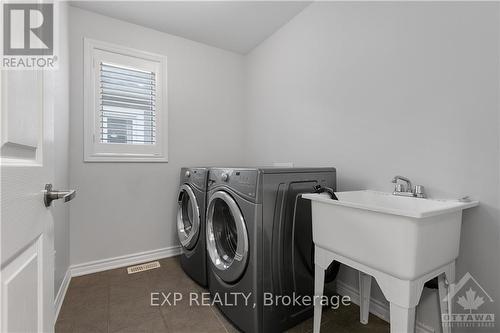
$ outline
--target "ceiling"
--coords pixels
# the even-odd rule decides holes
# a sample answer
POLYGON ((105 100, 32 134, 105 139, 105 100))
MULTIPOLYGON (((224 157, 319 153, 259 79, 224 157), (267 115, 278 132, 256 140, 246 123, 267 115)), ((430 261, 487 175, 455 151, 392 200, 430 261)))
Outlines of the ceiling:
POLYGON ((246 54, 272 34, 311 3, 310 1, 72 1, 70 5, 122 20, 217 47, 242 54, 246 54))

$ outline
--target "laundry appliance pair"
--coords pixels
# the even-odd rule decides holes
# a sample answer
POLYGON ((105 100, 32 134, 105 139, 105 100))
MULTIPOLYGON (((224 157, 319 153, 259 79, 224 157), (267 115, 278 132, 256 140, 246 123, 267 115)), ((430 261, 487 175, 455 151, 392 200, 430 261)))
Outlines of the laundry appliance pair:
MULTIPOLYGON (((312 230, 310 202, 301 198, 301 194, 312 192, 316 185, 336 189, 336 172, 334 168, 187 168, 181 170, 181 187, 179 193, 178 229, 183 251, 180 262, 186 273, 201 285, 208 286, 212 297, 219 299, 233 299, 228 304, 216 303, 223 314, 243 332, 269 332, 284 331, 311 316, 314 308, 309 304, 288 304, 275 301, 284 297, 312 296, 314 288, 314 248, 312 240, 312 230), (207 188, 204 194, 201 184, 204 179, 207 188), (234 300, 235 295, 242 295, 238 302, 234 300), (199 179, 195 186, 195 179, 199 179)), ((339 266, 336 262, 327 272, 326 281, 334 280, 339 266)))

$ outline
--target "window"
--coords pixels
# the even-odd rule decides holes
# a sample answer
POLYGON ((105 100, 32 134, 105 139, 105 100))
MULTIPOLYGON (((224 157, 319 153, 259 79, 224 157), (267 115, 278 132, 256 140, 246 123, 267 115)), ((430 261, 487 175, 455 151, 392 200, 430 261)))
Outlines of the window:
POLYGON ((91 162, 106 161, 124 161, 167 162, 167 156, 166 57, 130 49, 93 40, 85 39, 85 84, 84 88, 85 100, 85 119, 84 123, 85 131, 85 161, 91 162))

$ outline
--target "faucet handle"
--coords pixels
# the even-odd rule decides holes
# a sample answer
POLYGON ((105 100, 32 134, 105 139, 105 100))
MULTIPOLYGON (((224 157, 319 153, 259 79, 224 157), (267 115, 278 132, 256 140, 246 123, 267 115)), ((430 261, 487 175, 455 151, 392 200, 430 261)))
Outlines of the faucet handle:
POLYGON ((426 198, 425 190, 424 186, 420 185, 415 185, 413 189, 413 192, 416 197, 421 198, 426 198))

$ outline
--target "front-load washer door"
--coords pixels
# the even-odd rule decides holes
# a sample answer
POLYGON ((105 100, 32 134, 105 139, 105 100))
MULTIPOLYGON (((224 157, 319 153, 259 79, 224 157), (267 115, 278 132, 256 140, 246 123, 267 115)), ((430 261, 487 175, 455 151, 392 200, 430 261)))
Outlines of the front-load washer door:
POLYGON ((245 221, 237 204, 233 198, 227 193, 223 191, 217 191, 210 197, 208 205, 207 214, 206 234, 207 240, 207 250, 215 269, 215 273, 224 281, 230 283, 239 279, 244 272, 248 258, 248 236, 245 221))
POLYGON ((195 246, 198 239, 200 228, 200 216, 199 207, 194 193, 192 189, 189 185, 185 184, 180 187, 178 197, 177 229, 180 242, 182 246, 188 250, 192 249, 195 246))

